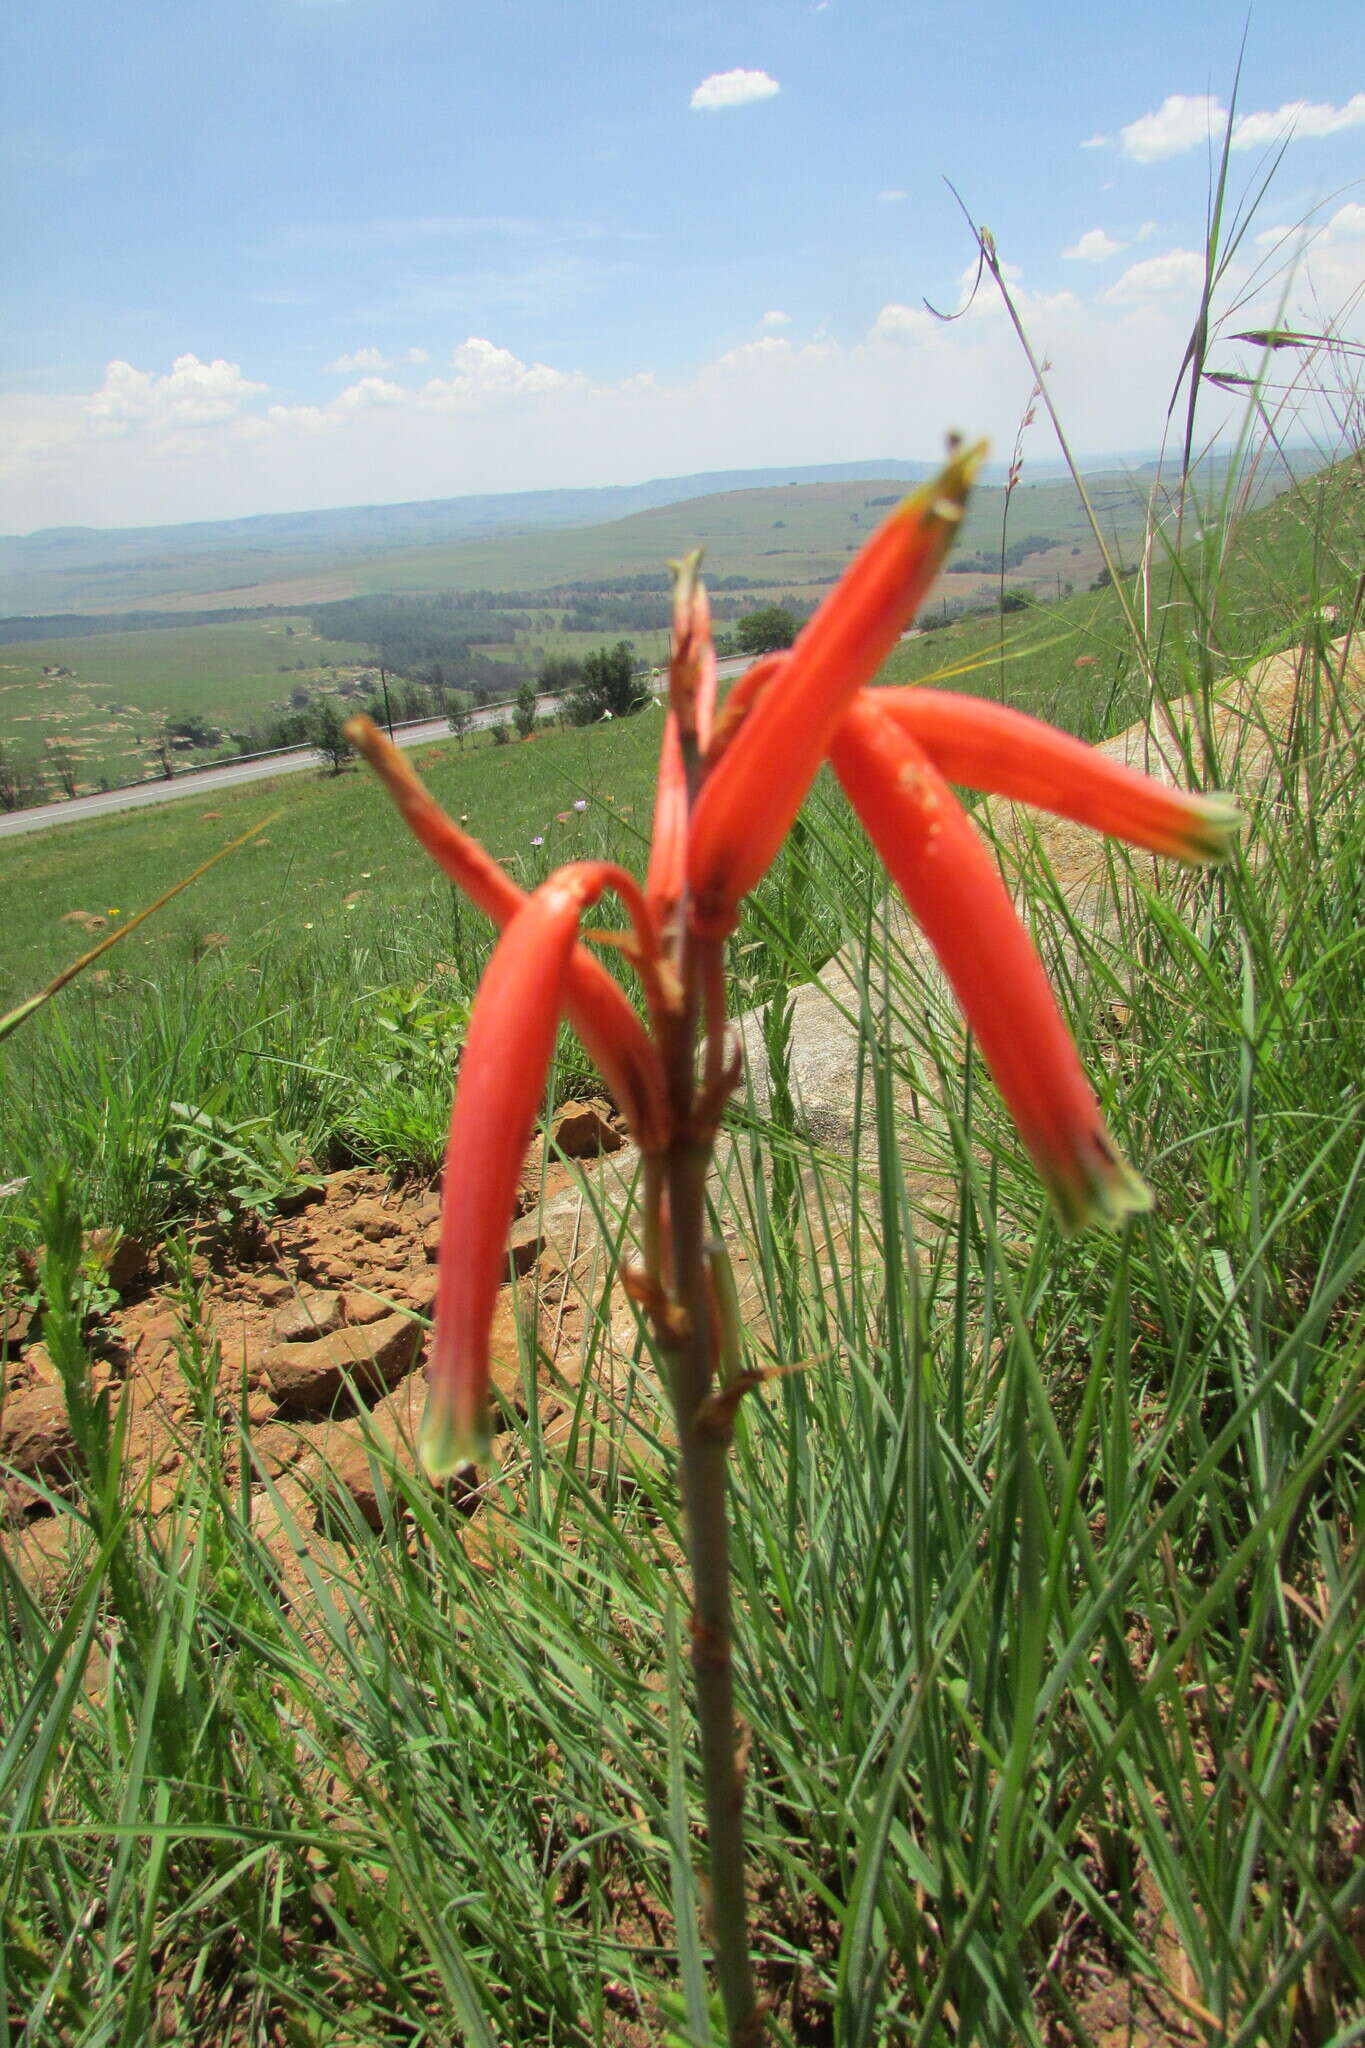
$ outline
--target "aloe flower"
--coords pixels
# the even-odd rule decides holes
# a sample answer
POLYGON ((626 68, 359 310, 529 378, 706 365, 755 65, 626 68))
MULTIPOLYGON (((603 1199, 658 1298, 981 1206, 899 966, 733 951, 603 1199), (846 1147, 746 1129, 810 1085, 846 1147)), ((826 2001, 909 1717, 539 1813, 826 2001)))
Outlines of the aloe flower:
POLYGON ((560 1014, 570 1017, 599 1065, 647 1159, 645 1239, 651 1264, 638 1292, 666 1322, 681 1254, 664 1242, 661 1161, 685 1151, 705 1154, 735 1077, 724 1039, 723 941, 737 923, 741 900, 767 872, 822 762, 827 758, 947 975, 1066 1230, 1145 1208, 1150 1197, 1111 1139, 1040 965, 991 857, 948 784, 954 782, 1042 806, 1161 854, 1196 862, 1222 856, 1238 820, 1225 799, 1190 797, 1139 775, 1066 735, 1003 707, 943 692, 870 688, 881 663, 912 619, 948 552, 983 450, 955 452, 937 480, 896 507, 787 651, 753 665, 718 713, 709 609, 694 557, 677 566, 669 706, 662 739, 653 834, 644 887, 605 862, 578 862, 557 870, 529 897, 439 811, 369 720, 353 720, 346 731, 385 781, 419 840, 504 930, 474 1005, 447 1148, 437 1318, 421 1452, 436 1475, 485 1450, 489 1337, 520 1165, 538 1111, 560 1014), (618 944, 640 976, 649 1026, 578 941, 580 918, 608 889, 624 899, 632 933, 618 944))

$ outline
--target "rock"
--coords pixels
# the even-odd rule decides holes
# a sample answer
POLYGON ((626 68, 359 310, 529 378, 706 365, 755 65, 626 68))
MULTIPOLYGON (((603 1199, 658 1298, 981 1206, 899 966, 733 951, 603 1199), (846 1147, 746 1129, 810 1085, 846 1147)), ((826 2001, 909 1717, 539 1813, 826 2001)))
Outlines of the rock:
POLYGON ((276 1342, 291 1343, 311 1340, 330 1334, 340 1328, 343 1320, 342 1299, 336 1291, 304 1291, 277 1314, 272 1328, 276 1342))
POLYGON ((441 1239, 441 1225, 439 1215, 436 1220, 428 1225, 423 1231, 421 1240, 423 1249, 428 1260, 433 1262, 438 1258, 441 1239))
POLYGON ((430 1316, 434 1310, 438 1284, 435 1272, 423 1271, 408 1276, 403 1285, 403 1294, 410 1305, 421 1315, 430 1316))
MULTIPOLYGON (((343 1314, 345 1322, 351 1325, 370 1324, 393 1312, 389 1304, 364 1288, 348 1289, 342 1297, 343 1314)), ((408 1291, 405 1287, 402 1291, 405 1297, 408 1291)))
POLYGON ((401 1235, 404 1227, 401 1218, 379 1201, 361 1201, 356 1203, 347 1219, 355 1230, 368 1241, 376 1243, 401 1235))
POLYGON ((539 1350, 546 1341, 547 1331, 540 1314, 533 1281, 525 1280, 500 1288, 490 1335, 491 1394, 495 1407, 500 1407, 507 1416, 524 1415, 527 1407, 526 1387, 528 1371, 533 1380, 539 1369, 539 1350), (535 1316, 534 1328, 526 1330, 527 1368, 523 1370, 521 1329, 535 1316))
POLYGON ((551 1140, 566 1157, 587 1158, 619 1149, 625 1140, 611 1122, 609 1105, 598 1097, 587 1100, 565 1102, 554 1115, 551 1125, 551 1140))
POLYGON ((515 1223, 508 1239, 508 1258, 513 1272, 519 1276, 526 1274, 535 1264, 544 1247, 545 1239, 537 1219, 529 1218, 515 1223))
POLYGON ((138 1281, 150 1275, 156 1263, 156 1249, 116 1230, 101 1229, 90 1233, 86 1240, 86 1251, 102 1264, 111 1285, 121 1294, 138 1281))
POLYGON ((15 1302, 0 1303, 0 1355, 6 1350, 12 1351, 22 1346, 35 1320, 34 1311, 23 1303, 15 1302))
POLYGON ((4 1540, 11 1560, 36 1599, 44 1603, 54 1600, 75 1570, 84 1562, 88 1547, 88 1534, 83 1524, 70 1513, 59 1512, 28 1523, 5 1535, 4 1540))
POLYGON ((176 1311, 162 1310, 143 1323, 137 1333, 135 1343, 147 1364, 154 1365, 164 1362, 186 1341, 182 1318, 176 1311))
POLYGON ((271 1275, 264 1275, 254 1279, 251 1283, 251 1290, 259 1301, 267 1306, 273 1306, 291 1297, 294 1291, 290 1282, 282 1277, 271 1275))
POLYGON ((34 1386, 8 1397, 0 1411, 0 1459, 25 1477, 58 1480, 69 1477, 77 1464, 77 1447, 68 1416, 65 1398, 59 1387, 34 1386))
POLYGON ((422 1335, 421 1327, 404 1315, 391 1315, 363 1329, 343 1328, 309 1343, 294 1343, 272 1347, 263 1362, 280 1411, 289 1414, 316 1414, 330 1409, 346 1394, 348 1380, 361 1392, 381 1391, 397 1384, 412 1366, 422 1335))
POLYGON ((22 1357, 29 1384, 57 1388, 61 1385, 60 1375, 45 1344, 36 1343, 29 1346, 22 1357))

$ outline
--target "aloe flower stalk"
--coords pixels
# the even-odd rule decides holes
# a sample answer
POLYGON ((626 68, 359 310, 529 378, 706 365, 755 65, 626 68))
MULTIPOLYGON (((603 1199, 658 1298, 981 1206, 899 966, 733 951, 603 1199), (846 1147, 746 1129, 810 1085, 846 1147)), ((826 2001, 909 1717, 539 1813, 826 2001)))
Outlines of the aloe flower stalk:
POLYGON ((732 1688, 727 1454, 740 1393, 759 1376, 733 1373, 733 1339, 705 1247, 706 1181, 716 1129, 738 1072, 725 1030, 724 946, 745 896, 770 866, 823 760, 828 759, 944 968, 1065 1228, 1119 1222, 1151 1199, 1110 1138, 1035 953, 992 860, 949 784, 954 782, 1043 806, 1156 852, 1198 862, 1226 852, 1237 816, 1225 799, 1184 796, 1017 712, 944 692, 870 688, 879 665, 910 621, 948 551, 983 450, 955 450, 939 479, 895 508, 788 650, 753 665, 718 711, 709 609, 694 555, 676 567, 672 654, 652 839, 644 887, 607 862, 579 861, 557 870, 529 895, 437 808, 395 748, 364 718, 345 730, 379 774, 417 838, 451 878, 503 929, 471 1014, 446 1151, 436 1322, 420 1451, 435 1477, 487 1452, 490 1331, 520 1166, 539 1106, 560 1014, 572 1020, 642 1148, 644 1265, 627 1279, 651 1325, 674 1411, 693 1589, 691 1650, 706 1809, 714 1961, 732 2048, 754 2048, 765 2027, 748 1955, 740 1752, 732 1688), (645 1018, 579 939, 582 915, 609 889, 625 902, 632 932, 614 941, 640 978, 645 1018))

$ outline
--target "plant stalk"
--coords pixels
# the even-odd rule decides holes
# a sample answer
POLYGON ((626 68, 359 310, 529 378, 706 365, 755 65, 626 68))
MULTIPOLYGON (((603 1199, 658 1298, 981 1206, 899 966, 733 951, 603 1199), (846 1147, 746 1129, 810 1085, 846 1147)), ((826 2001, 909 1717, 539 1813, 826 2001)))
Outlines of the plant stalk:
POLYGON ((744 1771, 739 1754, 733 1692, 727 1465, 731 1428, 708 1427, 706 1406, 712 1379, 712 1335, 705 1252, 705 1183, 711 1145, 684 1139, 673 1146, 666 1158, 673 1302, 681 1314, 681 1327, 666 1347, 677 1431, 685 1522, 693 1592, 690 1652, 694 1683, 710 1861, 711 1931, 716 1970, 731 2048, 754 2048, 763 2031, 749 1957, 743 1822, 744 1771))

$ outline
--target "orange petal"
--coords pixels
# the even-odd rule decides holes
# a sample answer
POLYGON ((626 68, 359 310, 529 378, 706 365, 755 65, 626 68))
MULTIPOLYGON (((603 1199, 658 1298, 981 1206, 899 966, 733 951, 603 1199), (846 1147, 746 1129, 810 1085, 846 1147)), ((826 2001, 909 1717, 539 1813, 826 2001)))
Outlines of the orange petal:
POLYGON ((874 535, 793 644, 779 686, 766 689, 749 710, 740 731, 708 775, 695 806, 689 834, 688 868, 695 928, 710 936, 722 936, 734 927, 738 900, 757 883, 776 855, 852 697, 873 676, 914 615, 949 548, 984 448, 955 456, 934 483, 905 500, 874 535))
POLYGON ((1030 941, 983 841, 928 755, 881 707, 877 692, 859 696, 840 727, 831 755, 834 770, 943 967, 1067 1231, 1097 1220, 1113 1223, 1150 1205, 1149 1192, 1117 1152, 1030 941))
POLYGON ((876 704, 922 747, 948 781, 1036 806, 1159 854, 1197 863, 1227 858, 1241 819, 1231 799, 1220 795, 1191 796, 1131 769, 1058 729, 1013 709, 980 699, 938 690, 896 688, 877 692, 876 704))
POLYGON ((435 1478, 445 1476, 461 1462, 486 1455, 490 1333, 499 1288, 506 1275, 506 1244, 522 1164, 541 1103, 581 915, 616 873, 606 863, 581 863, 557 871, 519 907, 500 938, 476 995, 460 1066, 445 1160, 437 1299, 428 1396, 418 1443, 423 1462, 435 1478))
POLYGON ((671 709, 666 713, 659 764, 650 852, 644 892, 654 917, 662 924, 668 918, 681 898, 684 886, 688 804, 686 778, 676 712, 671 709))
POLYGON ((716 692, 716 666, 708 595, 698 573, 703 551, 698 549, 671 565, 674 573, 672 635, 669 670, 669 699, 681 733, 694 737, 703 754, 710 740, 716 692))
MULTIPOLYGON (((625 993, 597 959, 581 947, 573 953, 567 973, 564 1006, 570 1020, 621 1107, 639 1144, 646 1150, 658 1150, 666 1141, 667 1121, 662 1075, 653 1042, 625 993)), ((381 779, 413 835, 455 884, 500 927, 504 927, 529 898, 490 855, 447 817, 422 785, 405 758, 366 717, 349 720, 344 731, 381 779)))

